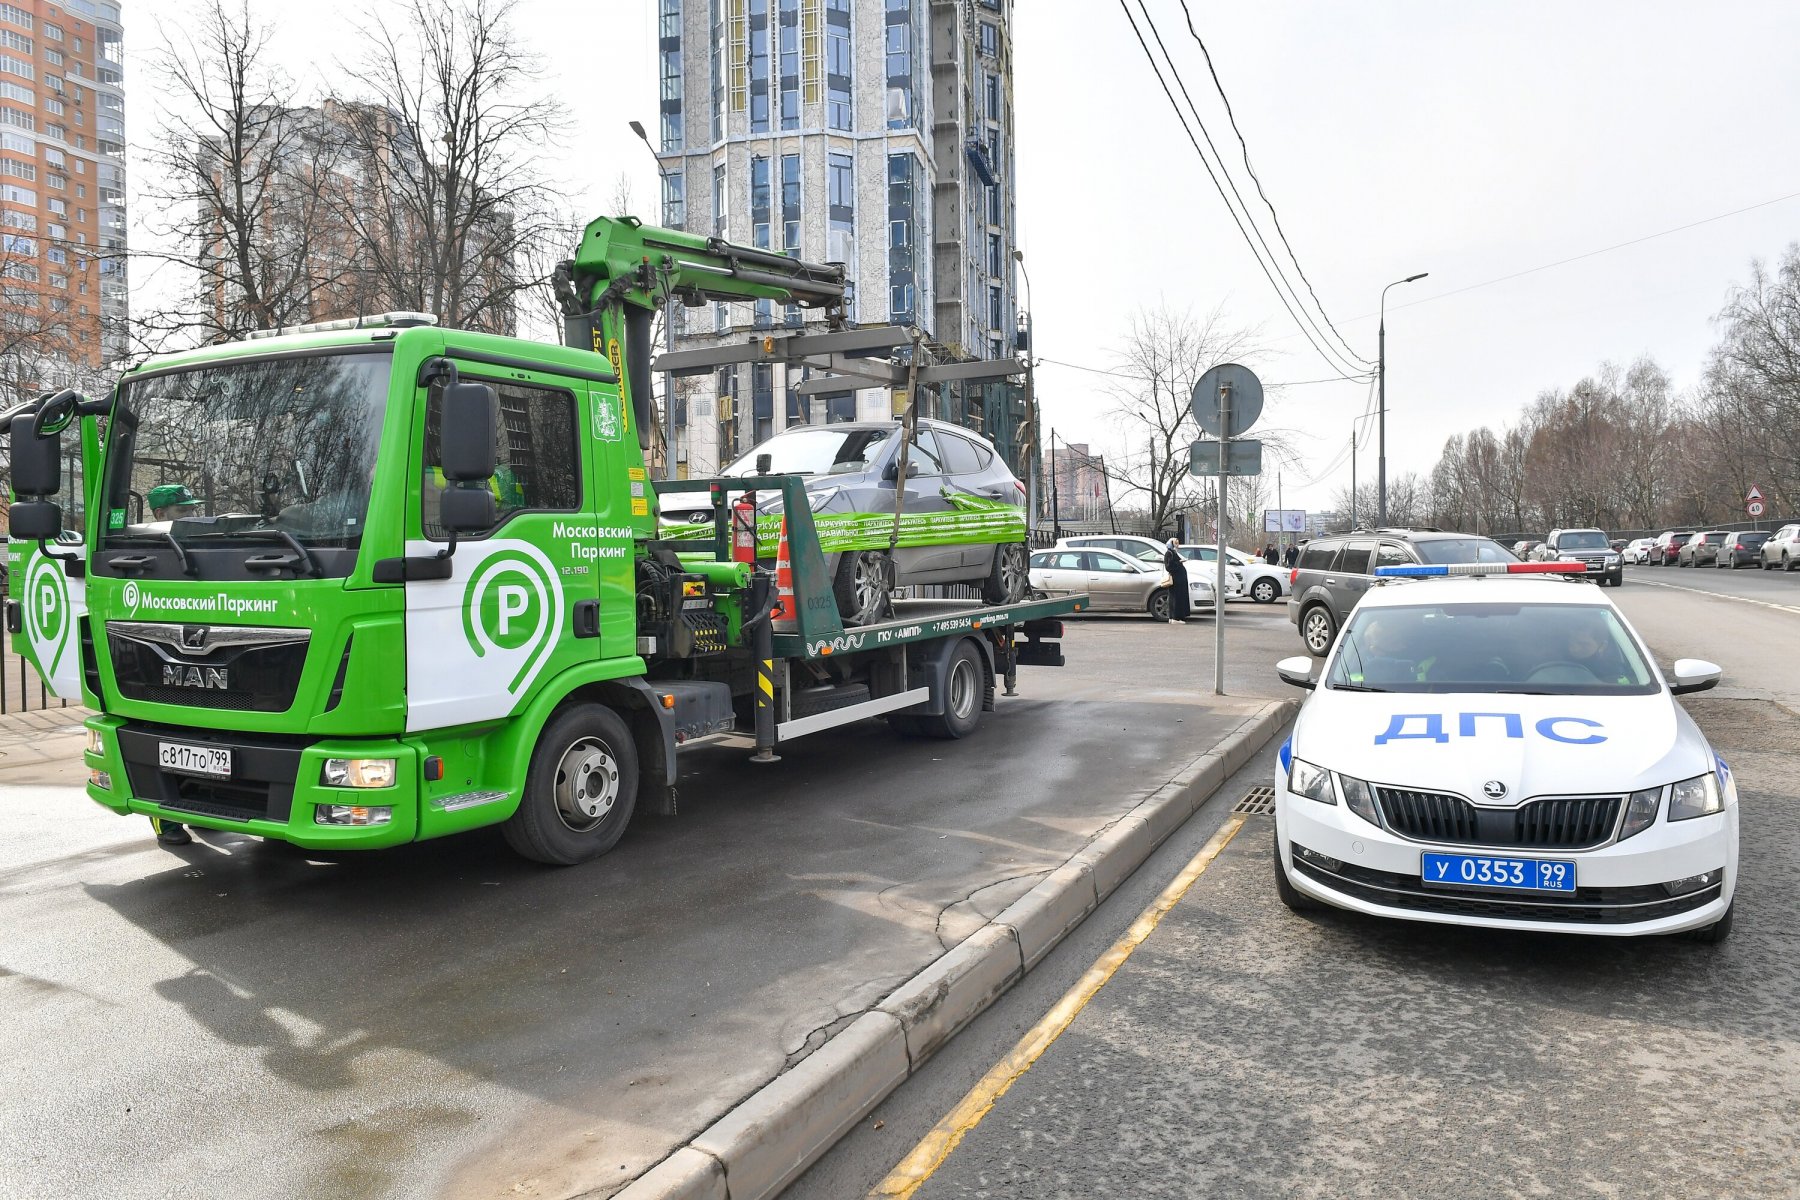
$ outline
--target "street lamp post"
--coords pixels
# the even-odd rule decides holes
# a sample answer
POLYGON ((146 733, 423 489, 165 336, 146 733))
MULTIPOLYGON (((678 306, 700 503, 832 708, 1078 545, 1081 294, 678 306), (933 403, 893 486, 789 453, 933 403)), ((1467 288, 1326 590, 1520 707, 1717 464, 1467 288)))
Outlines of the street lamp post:
POLYGON ((1015 249, 1013 255, 1025 284, 1026 304, 1022 331, 1026 370, 1026 392, 1025 397, 1029 450, 1029 455, 1021 454, 1021 459, 1029 465, 1028 481, 1028 542, 1031 528, 1038 518, 1040 501, 1040 447, 1038 417, 1035 401, 1034 378, 1034 311, 1031 301, 1031 286, 1022 251, 1015 249))
POLYGON ((1385 293, 1392 287, 1428 277, 1428 272, 1412 275, 1387 285, 1382 289, 1378 335, 1378 380, 1379 402, 1378 437, 1378 501, 1377 528, 1387 526, 1387 516, 1385 438, 1385 293))
POLYGON ((1050 473, 1052 488, 1053 541, 1057 542, 1061 541, 1058 468, 1055 456, 1057 436, 1054 427, 1051 432, 1051 442, 1050 473))
MULTIPOLYGON (((676 479, 676 449, 675 408, 672 379, 665 374, 663 403, 664 479, 676 479)), ((656 163, 659 179, 666 191, 667 178, 661 157, 651 143, 643 125, 635 119, 629 122, 629 127, 646 146, 656 163)), ((674 349, 674 322, 675 300, 672 288, 665 297, 664 312, 666 350, 672 353, 674 349)))

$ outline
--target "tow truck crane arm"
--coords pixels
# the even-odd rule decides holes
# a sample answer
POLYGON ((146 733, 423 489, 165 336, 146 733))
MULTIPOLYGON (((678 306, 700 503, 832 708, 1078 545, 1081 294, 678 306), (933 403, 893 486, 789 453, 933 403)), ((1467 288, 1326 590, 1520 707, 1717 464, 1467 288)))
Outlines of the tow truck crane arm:
POLYGON ((714 301, 764 300, 826 310, 829 323, 841 323, 846 273, 843 264, 813 264, 779 253, 676 230, 645 225, 634 218, 598 218, 587 227, 574 259, 558 265, 554 282, 565 323, 565 343, 606 355, 620 373, 637 424, 640 447, 648 449, 654 421, 651 409, 650 328, 654 311, 672 297, 691 307, 714 301))

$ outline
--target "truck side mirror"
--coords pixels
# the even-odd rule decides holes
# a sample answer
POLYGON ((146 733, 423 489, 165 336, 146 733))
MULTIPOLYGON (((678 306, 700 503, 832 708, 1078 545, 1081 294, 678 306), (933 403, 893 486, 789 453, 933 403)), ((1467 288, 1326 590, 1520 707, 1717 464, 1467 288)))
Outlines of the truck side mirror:
POLYGON ((54 495, 60 491, 62 468, 59 430, 41 434, 36 429, 37 413, 26 413, 14 417, 10 424, 11 464, 14 493, 22 498, 35 500, 54 495))
POLYGON ((497 510, 494 495, 485 487, 468 487, 454 486, 441 493, 439 519, 441 524, 446 530, 456 533, 468 533, 484 531, 495 525, 497 510))
POLYGON ((9 532, 11 537, 21 540, 54 540, 62 532, 62 512, 60 506, 49 500, 19 500, 11 505, 8 516, 9 532))
MULTIPOLYGON (((498 422, 498 398, 494 388, 485 384, 461 381, 448 384, 444 393, 440 434, 440 462, 445 477, 452 482, 476 482, 492 479, 498 466, 495 433, 498 422)), ((491 518, 481 528, 492 523, 491 518)))

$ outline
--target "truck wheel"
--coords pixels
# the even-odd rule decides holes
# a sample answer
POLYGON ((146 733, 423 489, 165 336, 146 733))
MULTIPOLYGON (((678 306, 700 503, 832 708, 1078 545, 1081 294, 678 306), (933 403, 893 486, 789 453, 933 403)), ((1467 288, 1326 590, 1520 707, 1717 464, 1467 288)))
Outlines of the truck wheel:
POLYGON ((1008 544, 996 547, 989 573, 982 585, 982 598, 985 603, 992 605, 1017 603, 1025 599, 1030 590, 1028 549, 1024 544, 1008 544))
POLYGON ((1285 906, 1295 913, 1310 913, 1320 911, 1327 906, 1294 888, 1281 860, 1278 837, 1273 842, 1273 861, 1277 893, 1279 898, 1285 906))
POLYGON ((1172 619, 1172 605, 1171 588, 1158 588, 1150 597, 1146 606, 1146 610, 1156 621, 1167 621, 1172 619))
POLYGON ((1304 644, 1313 656, 1323 658, 1328 654, 1336 633, 1335 622, 1328 608, 1322 604, 1315 604, 1302 615, 1300 629, 1304 644))
POLYGON ((636 747, 628 727, 612 709, 586 702, 563 710, 545 727, 534 749, 519 809, 501 827, 509 845, 526 859, 554 865, 570 865, 595 858, 611 849, 622 835, 634 810, 639 777, 636 747))
POLYGON ((951 654, 944 677, 943 713, 909 717, 909 724, 895 726, 903 732, 948 740, 960 739, 973 732, 979 721, 985 693, 985 661, 977 648, 964 638, 951 654))
POLYGON ((1270 604, 1279 596, 1280 588, 1273 579, 1265 577, 1256 581, 1249 590, 1254 601, 1261 604, 1270 604))
POLYGON ((840 615, 847 625, 868 625, 880 622, 891 613, 894 581, 893 569, 887 555, 879 550, 845 551, 840 557, 833 583, 833 591, 840 615))

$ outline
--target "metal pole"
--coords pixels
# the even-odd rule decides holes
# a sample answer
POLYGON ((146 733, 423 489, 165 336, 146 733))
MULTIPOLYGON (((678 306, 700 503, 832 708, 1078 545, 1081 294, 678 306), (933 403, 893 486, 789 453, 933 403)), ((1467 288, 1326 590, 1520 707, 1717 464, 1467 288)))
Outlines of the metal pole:
POLYGON ((1231 392, 1230 385, 1221 385, 1219 405, 1220 436, 1216 529, 1217 539, 1215 597, 1215 652, 1214 691, 1216 695, 1224 695, 1225 608, 1227 523, 1226 519, 1228 490, 1226 471, 1229 445, 1231 392))
POLYGON ((1278 470, 1278 523, 1277 538, 1278 564, 1281 557, 1281 553, 1285 548, 1285 512, 1282 496, 1282 475, 1278 470))
MULTIPOLYGON (((672 375, 664 371, 663 424, 663 478, 670 480, 676 479, 675 417, 672 375)), ((674 331, 675 296, 668 285, 670 269, 666 264, 663 270, 665 290, 664 312, 666 350, 672 354, 675 348, 674 331)), ((666 193, 668 177, 661 155, 651 143, 641 122, 631 120, 628 127, 643 141, 656 163, 660 183, 666 193)), ((659 207, 663 198, 659 196, 659 207)))
POLYGON ((1052 427, 1052 449, 1050 465, 1052 492, 1053 541, 1061 541, 1059 495, 1059 475, 1056 457, 1056 431, 1052 427))
POLYGON ((1350 528, 1353 532, 1356 528, 1356 506, 1357 502, 1356 491, 1356 431, 1353 424, 1351 439, 1351 456, 1350 460, 1352 481, 1350 497, 1350 528))
POLYGON ((1384 311, 1386 287, 1382 294, 1382 309, 1378 335, 1378 387, 1379 393, 1378 412, 1378 498, 1377 529, 1387 525, 1386 507, 1385 411, 1385 315, 1384 311))

